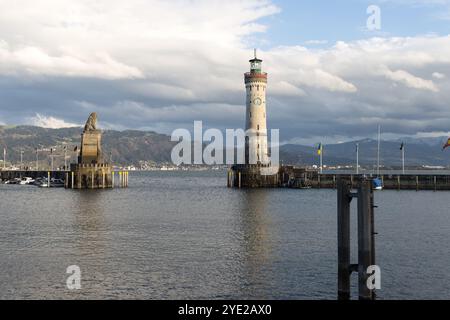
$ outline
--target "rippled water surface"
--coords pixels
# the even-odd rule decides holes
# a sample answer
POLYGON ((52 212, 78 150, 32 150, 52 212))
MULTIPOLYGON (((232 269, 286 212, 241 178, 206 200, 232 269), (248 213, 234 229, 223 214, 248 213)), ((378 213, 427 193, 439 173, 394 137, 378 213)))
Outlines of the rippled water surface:
MULTIPOLYGON (((16 298, 25 299, 117 299, 332 299, 336 299, 336 190, 239 190, 226 188, 226 173, 153 172, 155 173, 130 173, 130 186, 126 189, 83 191, 38 188, 30 186, 0 185, 0 299, 16 298), (66 267, 77 264, 82 270, 82 290, 71 291, 66 288, 66 267)), ((382 271, 382 288, 378 294, 381 299, 450 298, 450 192, 381 191, 376 193, 377 261, 382 271)), ((354 222, 351 231, 356 232, 354 222)))

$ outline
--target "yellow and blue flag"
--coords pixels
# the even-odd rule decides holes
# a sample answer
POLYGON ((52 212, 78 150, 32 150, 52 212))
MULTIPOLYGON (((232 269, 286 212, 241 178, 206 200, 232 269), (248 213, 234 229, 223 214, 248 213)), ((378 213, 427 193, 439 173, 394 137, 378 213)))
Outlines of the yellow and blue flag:
POLYGON ((444 144, 443 150, 444 150, 449 147, 450 147, 450 137, 445 145, 444 144))
POLYGON ((322 143, 320 143, 318 148, 317 153, 319 155, 321 155, 323 150, 323 146, 322 143))

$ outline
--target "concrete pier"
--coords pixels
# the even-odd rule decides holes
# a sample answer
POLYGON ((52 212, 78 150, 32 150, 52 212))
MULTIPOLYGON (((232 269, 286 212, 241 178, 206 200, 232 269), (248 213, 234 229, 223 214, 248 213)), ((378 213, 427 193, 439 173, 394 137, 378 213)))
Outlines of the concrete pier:
POLYGON ((30 177, 34 179, 39 178, 47 178, 49 173, 51 178, 64 180, 68 171, 52 171, 42 170, 38 171, 32 170, 34 171, 28 170, 0 170, 0 179, 1 181, 5 181, 17 178, 28 177, 30 177))
MULTIPOLYGON (((280 166, 277 174, 266 176, 258 174, 260 166, 238 165, 232 167, 228 173, 227 184, 229 187, 254 188, 275 188, 282 187, 287 188, 302 189, 311 188, 336 189, 338 180, 347 181, 352 188, 358 186, 364 180, 377 177, 375 175, 367 174, 322 174, 317 170, 313 170, 291 166, 280 166)), ((383 183, 383 188, 389 190, 413 190, 417 191, 428 190, 435 191, 450 190, 450 175, 430 172, 431 173, 413 174, 383 174, 379 176, 383 183)))

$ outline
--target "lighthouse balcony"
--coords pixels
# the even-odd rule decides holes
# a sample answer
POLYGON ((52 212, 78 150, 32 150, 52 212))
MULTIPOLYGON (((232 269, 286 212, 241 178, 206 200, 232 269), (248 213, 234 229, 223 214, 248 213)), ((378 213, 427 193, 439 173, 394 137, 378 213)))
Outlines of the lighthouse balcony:
POLYGON ((258 81, 267 82, 267 73, 262 73, 248 72, 246 73, 245 74, 245 80, 246 82, 251 81, 258 81))

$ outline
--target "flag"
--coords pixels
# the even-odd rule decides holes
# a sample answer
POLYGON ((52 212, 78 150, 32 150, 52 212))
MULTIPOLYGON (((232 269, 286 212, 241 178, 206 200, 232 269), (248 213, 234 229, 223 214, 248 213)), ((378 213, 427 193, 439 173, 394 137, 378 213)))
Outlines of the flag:
POLYGON ((53 154, 53 148, 51 148, 50 153, 53 154))
POLYGON ((402 142, 400 148, 401 151, 403 151, 405 146, 404 143, 405 142, 402 142))
POLYGON ((74 150, 72 151, 76 152, 78 150, 78 146, 75 146, 74 150))
POLYGON ((444 144, 443 150, 449 147, 450 147, 450 137, 445 145, 444 144))
POLYGON ((322 154, 323 148, 322 144, 320 142, 317 152, 317 154, 320 155, 322 154))

